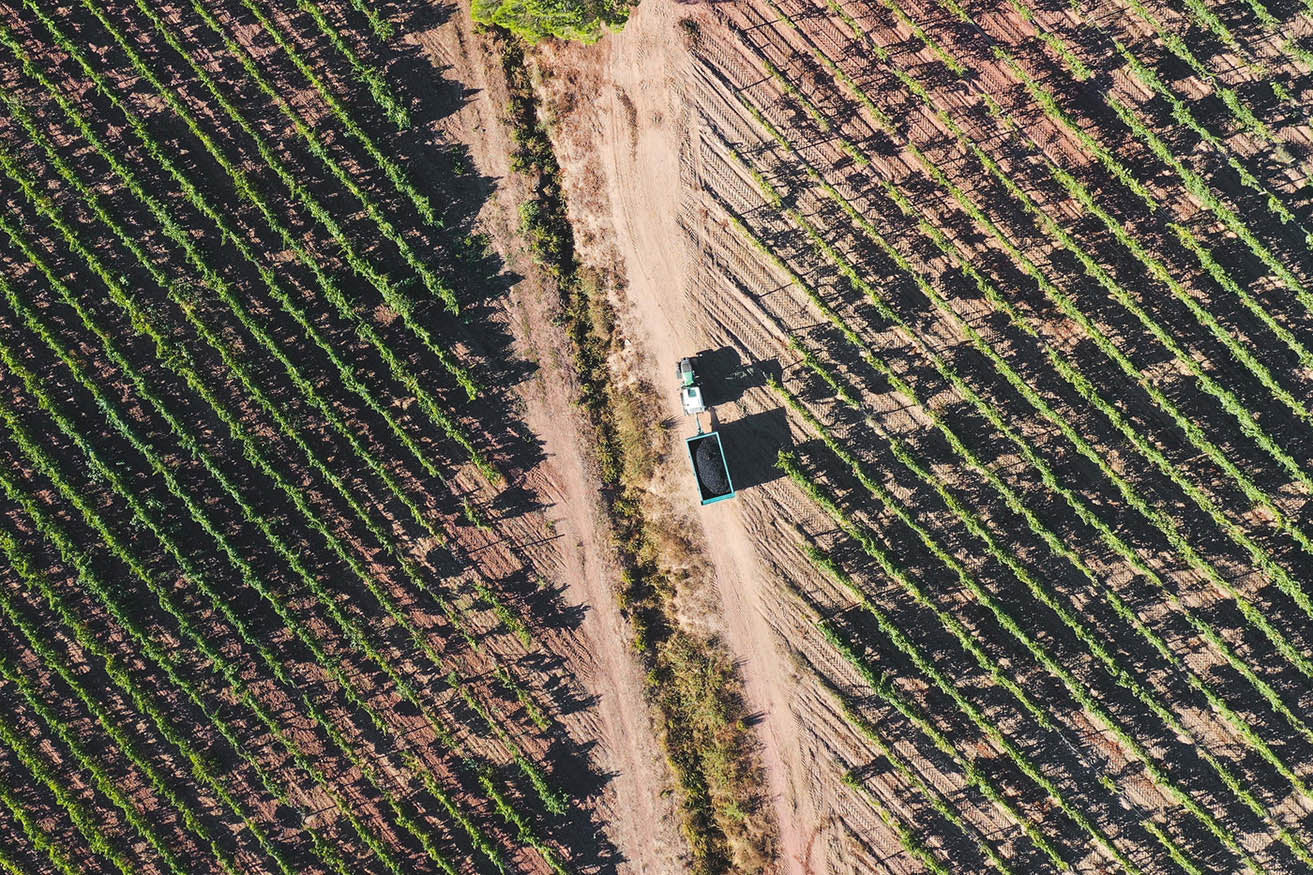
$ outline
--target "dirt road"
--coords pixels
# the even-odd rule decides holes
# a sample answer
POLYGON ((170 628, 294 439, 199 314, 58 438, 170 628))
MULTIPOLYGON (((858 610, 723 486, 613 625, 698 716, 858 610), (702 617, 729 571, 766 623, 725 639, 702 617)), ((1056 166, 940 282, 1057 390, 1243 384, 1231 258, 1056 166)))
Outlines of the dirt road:
POLYGON ((513 292, 508 317, 520 355, 541 365, 537 374, 524 388, 525 419, 541 443, 546 461, 530 474, 535 493, 549 505, 545 513, 552 550, 544 558, 545 575, 564 588, 564 600, 582 612, 582 622, 567 645, 582 688, 594 702, 575 716, 574 735, 599 741, 592 751, 594 770, 610 779, 594 803, 620 856, 615 862, 618 872, 678 873, 689 851, 679 828, 677 802, 643 694, 643 677, 629 644, 631 633, 620 615, 613 592, 617 575, 599 514, 598 483, 581 436, 590 432, 579 420, 567 354, 567 339, 553 320, 554 293, 537 284, 517 232, 517 203, 525 195, 507 163, 513 148, 498 117, 507 100, 494 57, 479 49, 480 38, 473 33, 466 13, 422 36, 423 46, 437 65, 450 67, 465 89, 468 101, 445 122, 447 136, 470 147, 480 173, 493 179, 499 190, 481 220, 500 252, 510 253, 511 267, 527 277, 513 292))
MULTIPOLYGON (((796 715, 790 707, 796 691, 795 670, 770 619, 778 601, 772 577, 758 561, 750 517, 761 496, 746 493, 737 500, 699 509, 693 478, 684 475, 683 440, 696 426, 682 416, 672 375, 675 362, 683 356, 711 350, 704 362, 744 360, 750 355, 741 343, 724 344, 714 310, 701 295, 705 289, 700 200, 698 115, 690 101, 690 58, 680 20, 689 9, 668 4, 643 4, 623 31, 591 49, 564 48, 551 58, 550 67, 596 100, 576 105, 566 127, 588 134, 561 154, 572 190, 571 205, 586 204, 574 221, 588 229, 601 259, 609 246, 627 282, 623 331, 637 349, 635 358, 646 381, 665 390, 663 412, 675 425, 668 435, 668 456, 676 468, 662 488, 670 488, 674 505, 688 509, 688 525, 697 532, 713 570, 717 598, 709 601, 720 616, 702 618, 711 631, 721 634, 740 663, 750 710, 760 716, 758 731, 767 790, 780 831, 781 872, 826 871, 811 851, 818 817, 796 715)), ((758 387, 714 408, 716 420, 734 434, 735 425, 774 405, 768 393, 758 387)), ((768 465, 774 454, 769 445, 742 445, 727 445, 733 476, 739 476, 768 465), (736 450, 769 454, 767 459, 735 458, 736 450)), ((707 386, 709 402, 726 401, 723 387, 707 386)), ((724 376, 715 365, 707 377, 724 376)))

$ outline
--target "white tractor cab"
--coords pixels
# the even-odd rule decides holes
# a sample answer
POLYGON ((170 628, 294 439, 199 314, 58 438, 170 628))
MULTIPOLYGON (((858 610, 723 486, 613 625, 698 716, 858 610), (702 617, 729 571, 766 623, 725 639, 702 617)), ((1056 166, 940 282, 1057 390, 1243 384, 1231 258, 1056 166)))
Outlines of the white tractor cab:
POLYGON ((680 384, 680 394, 683 411, 686 415, 697 415, 706 411, 701 389, 696 383, 696 377, 691 358, 681 358, 677 366, 677 373, 680 384))

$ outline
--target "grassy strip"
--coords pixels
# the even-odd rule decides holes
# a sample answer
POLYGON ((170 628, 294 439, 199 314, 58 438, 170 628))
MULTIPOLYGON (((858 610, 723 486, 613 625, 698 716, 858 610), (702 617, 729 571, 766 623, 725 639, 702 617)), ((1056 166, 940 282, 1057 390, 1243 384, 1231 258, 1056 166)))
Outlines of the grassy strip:
POLYGON ((682 546, 682 537, 668 532, 643 509, 641 498, 655 466, 660 429, 650 427, 639 396, 617 385, 608 363, 622 342, 602 280, 578 261, 562 188, 561 172, 546 128, 541 120, 522 42, 503 31, 493 31, 490 39, 501 60, 509 92, 508 120, 515 147, 511 166, 532 181, 532 193, 520 206, 521 230, 534 259, 554 281, 560 294, 561 321, 569 336, 580 391, 578 400, 593 431, 591 442, 603 485, 601 495, 621 569, 620 607, 634 626, 633 644, 647 674, 647 694, 660 726, 660 739, 681 792, 684 830, 694 854, 689 871, 703 873, 764 871, 771 858, 772 830, 766 827, 752 737, 738 674, 728 649, 705 634, 681 628, 673 598, 686 573, 672 570, 669 551, 682 546))

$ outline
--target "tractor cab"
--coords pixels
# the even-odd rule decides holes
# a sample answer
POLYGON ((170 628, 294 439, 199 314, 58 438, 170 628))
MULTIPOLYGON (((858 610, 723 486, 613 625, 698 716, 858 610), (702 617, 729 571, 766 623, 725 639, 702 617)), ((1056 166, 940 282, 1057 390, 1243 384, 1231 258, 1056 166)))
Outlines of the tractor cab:
POLYGON ((681 402, 685 415, 695 415, 705 412, 706 408, 704 404, 701 389, 696 385, 686 385, 681 390, 681 402))
POLYGON ((706 408, 704 403, 701 389, 696 383, 696 377, 692 359, 687 357, 679 360, 677 367, 677 376, 679 381, 681 402, 682 408, 685 415, 695 415, 705 412, 706 408))
POLYGON ((686 357, 680 359, 677 365, 677 375, 681 387, 685 387, 692 386, 696 380, 692 359, 686 357))

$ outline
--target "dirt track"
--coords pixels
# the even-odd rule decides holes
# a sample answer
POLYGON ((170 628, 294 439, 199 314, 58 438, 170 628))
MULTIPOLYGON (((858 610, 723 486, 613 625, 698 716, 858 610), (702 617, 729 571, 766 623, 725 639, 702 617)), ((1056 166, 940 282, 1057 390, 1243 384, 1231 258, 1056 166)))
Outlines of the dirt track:
MULTIPOLYGON (((566 601, 583 609, 583 621, 570 648, 580 684, 595 701, 575 727, 580 736, 599 740, 591 758, 598 773, 610 777, 597 807, 620 854, 622 872, 679 872, 687 850, 680 829, 670 775, 661 755, 642 690, 643 678, 629 646, 629 632, 617 609, 614 591, 616 572, 610 551, 603 539, 596 476, 579 435, 590 433, 572 402, 577 391, 568 369, 567 338, 553 322, 555 307, 550 294, 531 281, 518 286, 508 315, 523 354, 539 362, 541 369, 524 391, 526 421, 542 442, 546 461, 534 474, 534 485, 548 506, 553 580, 564 584, 566 601)), ((485 223, 502 252, 512 253, 511 264, 521 259, 515 206, 524 194, 506 162, 512 148, 498 114, 505 103, 504 83, 463 15, 427 35, 425 48, 437 62, 458 70, 471 99, 447 120, 447 133, 456 141, 468 144, 480 161, 480 172, 498 181, 499 193, 486 210, 485 223)))
MULTIPOLYGON (((782 871, 836 871, 820 850, 817 824, 828 805, 791 704, 797 696, 797 673, 777 633, 779 597, 758 557, 762 520, 744 506, 756 503, 755 490, 745 493, 746 500, 697 509, 693 481, 686 475, 683 440, 695 426, 682 416, 673 386, 673 361, 700 352, 708 384, 729 376, 729 367, 712 363, 739 357, 738 337, 755 330, 746 324, 735 325, 735 337, 727 336, 721 324, 716 308, 735 306, 722 292, 708 296, 708 281, 716 275, 704 249, 700 129, 691 94, 691 58, 679 34, 683 8, 658 3, 641 6, 623 32, 590 49, 554 47, 545 50, 545 66, 577 93, 598 94, 596 101, 576 101, 569 115, 559 120, 561 154, 572 207, 583 204, 572 220, 594 247, 583 249, 587 261, 608 264, 615 260, 626 280, 624 333, 636 347, 633 358, 643 380, 670 390, 663 399, 668 423, 668 458, 658 485, 677 506, 692 508, 686 523, 700 538, 712 567, 718 599, 706 606, 717 614, 699 618, 714 632, 721 633, 740 662, 750 709, 760 715, 759 735, 768 793, 779 825, 782 871)), ((715 409, 716 425, 733 441, 732 472, 740 489, 752 488, 761 477, 761 462, 774 456, 769 444, 781 435, 754 426, 750 418, 769 409, 770 400, 758 386, 732 400, 708 396, 715 409)))

